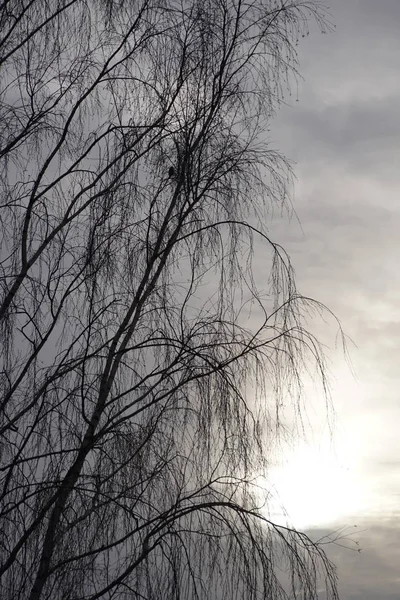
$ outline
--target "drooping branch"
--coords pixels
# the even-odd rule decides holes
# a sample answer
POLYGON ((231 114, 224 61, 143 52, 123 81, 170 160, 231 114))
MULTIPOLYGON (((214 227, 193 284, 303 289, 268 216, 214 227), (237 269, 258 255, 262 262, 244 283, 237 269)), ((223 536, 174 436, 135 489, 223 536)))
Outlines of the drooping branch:
POLYGON ((323 25, 323 11, 317 2, 238 0, 116 2, 112 0, 32 2, 5 2, 0 7, 2 78, 0 84, 0 182, 2 198, 0 252, 1 413, 0 528, 2 588, 6 599, 164 597, 281 599, 297 593, 316 599, 319 568, 330 598, 336 598, 335 573, 321 549, 303 534, 274 525, 259 506, 251 484, 255 474, 268 468, 266 431, 279 415, 279 395, 290 390, 296 403, 304 366, 312 359, 325 382, 323 355, 302 317, 312 301, 298 293, 289 256, 268 231, 269 206, 286 204, 291 173, 288 163, 267 145, 263 131, 282 98, 282 84, 297 68, 296 43, 311 16, 323 25), (264 250, 263 274, 253 268, 252 257, 260 244, 264 250))

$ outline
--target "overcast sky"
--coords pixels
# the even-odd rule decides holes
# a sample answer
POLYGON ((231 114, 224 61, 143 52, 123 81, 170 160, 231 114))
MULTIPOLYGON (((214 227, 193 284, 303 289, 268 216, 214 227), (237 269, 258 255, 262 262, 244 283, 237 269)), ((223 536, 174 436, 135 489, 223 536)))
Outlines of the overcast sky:
POLYGON ((347 539, 328 548, 328 554, 337 565, 342 600, 400 600, 400 588, 400 259, 400 0, 330 0, 330 14, 336 30, 328 35, 319 35, 316 26, 299 47, 300 72, 304 78, 298 85, 298 102, 295 86, 290 106, 283 107, 272 124, 273 147, 295 162, 296 181, 292 201, 298 219, 276 218, 271 226, 271 238, 284 246, 291 256, 296 272, 299 291, 324 303, 339 319, 350 341, 348 345, 353 371, 335 344, 335 328, 332 321, 315 323, 316 332, 328 346, 332 386, 332 400, 336 410, 332 439, 326 423, 323 398, 309 388, 309 417, 314 429, 307 443, 299 442, 284 458, 284 466, 275 472, 273 482, 294 524, 318 538, 341 526, 347 539))
POLYGON ((298 178, 294 194, 294 207, 301 223, 276 220, 273 230, 292 255, 300 291, 323 302, 340 318, 343 328, 356 345, 348 344, 356 377, 334 349, 333 329, 328 326, 323 338, 330 341, 331 370, 333 378, 332 396, 337 413, 333 444, 321 425, 314 434, 311 446, 299 446, 278 476, 283 498, 300 526, 329 528, 333 522, 358 528, 349 530, 362 549, 360 553, 338 547, 331 548, 330 554, 339 566, 340 588, 342 600, 386 600, 400 597, 400 400, 400 366, 399 362, 400 314, 400 0, 331 0, 330 11, 337 30, 329 35, 320 35, 315 31, 303 41, 300 50, 300 71, 304 78, 299 87, 299 101, 281 110, 273 126, 274 145, 296 162, 295 171, 298 178))

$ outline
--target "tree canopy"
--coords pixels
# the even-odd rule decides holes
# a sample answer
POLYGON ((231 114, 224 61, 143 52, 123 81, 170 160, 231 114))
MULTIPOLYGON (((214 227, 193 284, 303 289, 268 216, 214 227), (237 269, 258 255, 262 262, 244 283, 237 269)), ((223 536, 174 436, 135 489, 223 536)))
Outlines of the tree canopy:
POLYGON ((327 28, 322 5, 313 0, 4 0, 0 5, 0 216, 1 446, 0 499, 1 597, 7 600, 186 599, 316 599, 323 584, 328 598, 337 598, 335 571, 320 546, 303 533, 272 522, 251 483, 256 475, 268 471, 269 451, 279 431, 281 400, 299 402, 303 366, 312 359, 325 383, 323 358, 317 340, 306 330, 304 319, 311 302, 297 292, 290 259, 268 229, 272 209, 286 205, 291 175, 289 163, 267 143, 268 124, 297 70, 296 43, 307 33, 309 18, 327 28), (254 252, 262 250, 262 258, 253 269, 254 252))

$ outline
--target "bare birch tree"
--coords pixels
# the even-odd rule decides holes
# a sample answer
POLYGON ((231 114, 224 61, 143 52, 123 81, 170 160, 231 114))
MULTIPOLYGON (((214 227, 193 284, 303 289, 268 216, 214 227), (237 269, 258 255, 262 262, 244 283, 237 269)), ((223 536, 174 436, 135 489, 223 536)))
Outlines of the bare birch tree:
POLYGON ((303 364, 312 359, 324 378, 323 361, 316 339, 304 328, 303 316, 310 302, 297 293, 289 257, 268 232, 269 210, 286 202, 290 171, 287 162, 268 146, 265 131, 291 74, 297 70, 296 45, 312 17, 324 28, 323 8, 314 0, 3 0, 0 5, 1 365, 1 466, 0 509, 1 597, 6 600, 149 599, 316 599, 318 586, 325 585, 329 599, 337 597, 335 572, 321 548, 304 534, 274 523, 260 507, 260 499, 252 491, 251 478, 268 467, 268 449, 275 440, 281 398, 289 393, 297 403, 303 364), (252 272, 253 243, 263 241, 263 271, 252 272))

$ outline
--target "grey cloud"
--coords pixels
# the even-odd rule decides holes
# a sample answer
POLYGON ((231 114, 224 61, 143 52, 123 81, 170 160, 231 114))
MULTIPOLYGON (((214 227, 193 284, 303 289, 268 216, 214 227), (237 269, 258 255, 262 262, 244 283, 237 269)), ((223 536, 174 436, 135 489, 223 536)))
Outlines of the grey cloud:
POLYGON ((400 3, 396 0, 334 0, 331 4, 332 21, 337 25, 334 33, 322 37, 314 33, 300 45, 300 71, 305 79, 299 84, 299 103, 292 103, 293 97, 288 99, 293 106, 284 108, 279 112, 272 129, 275 145, 282 149, 284 153, 308 168, 319 168, 328 162, 330 168, 345 167, 354 174, 363 172, 378 179, 394 180, 397 176, 400 159, 400 150, 397 142, 400 132, 400 38, 398 31, 400 20, 400 3))
MULTIPOLYGON (((305 80, 299 84, 299 102, 280 111, 272 129, 273 146, 297 162, 294 206, 302 225, 276 220, 271 229, 271 237, 282 242, 293 259, 300 291, 325 303, 339 316, 346 332, 358 346, 351 352, 361 386, 338 398, 348 435, 353 439, 360 465, 358 475, 365 485, 365 490, 376 498, 374 506, 375 516, 353 515, 347 522, 358 524, 361 553, 334 546, 327 547, 330 558, 337 564, 342 600, 398 600, 400 596, 400 470, 398 433, 399 407, 400 273, 399 269, 400 191, 399 169, 400 161, 400 0, 331 0, 332 21, 337 25, 335 33, 323 37, 313 34, 300 46, 300 70, 305 80)), ((317 336, 325 330, 317 324, 317 336)), ((315 536, 325 532, 314 531, 315 536)))
MULTIPOLYGON (((347 548, 337 545, 326 546, 328 557, 337 565, 341 595, 341 600, 398 600, 400 583, 398 567, 400 563, 400 530, 398 520, 386 520, 381 524, 377 521, 367 520, 363 522, 358 519, 359 524, 357 529, 349 529, 350 537, 342 542, 347 548), (357 551, 358 547, 353 544, 358 540, 361 553, 357 551)), ((314 539, 329 534, 328 530, 314 531, 310 532, 314 539)))
MULTIPOLYGON (((351 195, 344 180, 343 198, 332 197, 328 184, 325 190, 323 184, 307 194, 307 203, 303 202, 299 207, 298 215, 303 224, 304 234, 297 222, 285 227, 285 223, 278 223, 273 231, 277 240, 285 235, 285 245, 292 257, 297 271, 306 287, 317 285, 326 289, 335 285, 337 293, 347 293, 338 299, 342 305, 356 292, 371 300, 376 299, 383 300, 386 295, 392 296, 394 282, 398 284, 400 279, 396 264, 392 261, 395 255, 400 223, 400 215, 382 206, 375 206, 352 201, 351 195)), ((398 299, 393 299, 394 306, 398 299)))
POLYGON ((329 163, 329 166, 345 167, 350 171, 364 171, 376 178, 393 179, 397 178, 400 159, 400 150, 398 144, 398 138, 400 134, 400 93, 399 95, 381 99, 368 99, 363 102, 356 102, 323 107, 318 110, 301 105, 297 110, 285 110, 285 120, 281 122, 279 129, 285 140, 287 146, 295 145, 297 154, 294 158, 300 165, 307 163, 310 169, 310 163, 329 163))
MULTIPOLYGON (((398 25, 400 21, 400 3, 396 0, 332 0, 329 4, 330 20, 334 26, 334 31, 325 37, 322 41, 316 33, 316 27, 313 28, 313 34, 300 44, 301 73, 307 77, 304 68, 308 72, 323 71, 327 76, 340 73, 345 76, 356 63, 360 67, 370 68, 378 67, 380 71, 398 64, 398 55, 394 52, 400 45, 400 40, 398 34, 398 25)), ((360 69, 360 75, 364 69, 360 69)))

